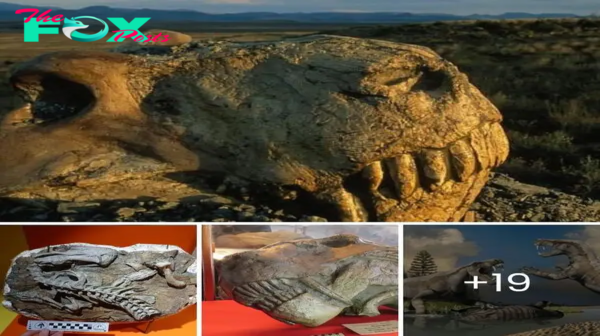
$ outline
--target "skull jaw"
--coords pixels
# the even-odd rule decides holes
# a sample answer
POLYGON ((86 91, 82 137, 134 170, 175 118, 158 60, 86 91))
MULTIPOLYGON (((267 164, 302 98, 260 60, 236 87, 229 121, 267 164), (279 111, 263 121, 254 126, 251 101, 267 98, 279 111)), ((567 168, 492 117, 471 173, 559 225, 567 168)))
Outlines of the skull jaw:
POLYGON ((470 177, 465 182, 454 182, 448 183, 444 188, 432 193, 421 192, 421 197, 410 200, 402 200, 389 209, 381 209, 377 217, 377 221, 389 222, 393 221, 404 222, 454 222, 461 221, 487 182, 489 177, 490 170, 484 170, 470 177))

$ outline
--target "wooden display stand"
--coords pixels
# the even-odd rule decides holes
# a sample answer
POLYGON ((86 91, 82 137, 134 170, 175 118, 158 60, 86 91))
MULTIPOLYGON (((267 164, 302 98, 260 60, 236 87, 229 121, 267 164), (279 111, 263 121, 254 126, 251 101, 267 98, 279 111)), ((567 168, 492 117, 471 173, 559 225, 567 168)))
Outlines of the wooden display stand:
MULTIPOLYGON (((196 238, 196 226, 170 225, 154 225, 150 226, 130 225, 107 225, 103 226, 91 225, 87 226, 73 225, 64 226, 52 225, 37 225, 35 226, 23 226, 22 229, 28 244, 28 249, 34 249, 52 245, 72 243, 86 243, 124 247, 137 244, 161 244, 178 246, 190 254, 194 251, 197 243, 196 238)), ((109 332, 98 335, 113 336, 129 336, 150 333, 155 336, 197 336, 197 307, 194 305, 175 315, 148 322, 111 324, 109 332)), ((27 318, 19 316, 2 332, 0 336, 19 336, 26 332, 27 318)), ((68 332, 64 335, 74 335, 68 332)))

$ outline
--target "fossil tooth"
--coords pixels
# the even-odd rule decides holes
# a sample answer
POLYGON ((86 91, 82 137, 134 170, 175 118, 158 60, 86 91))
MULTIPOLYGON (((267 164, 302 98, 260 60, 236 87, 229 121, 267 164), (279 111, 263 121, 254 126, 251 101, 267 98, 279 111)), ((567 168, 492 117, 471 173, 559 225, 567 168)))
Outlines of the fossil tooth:
POLYGON ((160 260, 153 263, 147 263, 147 266, 158 271, 158 273, 162 275, 166 280, 169 285, 175 288, 185 288, 188 284, 184 281, 182 281, 175 278, 173 272, 173 266, 172 262, 164 260, 160 260))
POLYGON ((489 168, 492 160, 490 159, 486 138, 485 140, 485 135, 481 129, 474 129, 470 135, 470 142, 473 149, 476 155, 478 161, 482 169, 486 169, 489 168))
POLYGON ((501 164, 505 162, 508 157, 510 149, 509 141, 506 134, 499 123, 495 123, 491 125, 489 136, 493 145, 496 158, 495 166, 499 166, 501 164))
POLYGON ((457 177, 459 181, 464 181, 474 173, 476 169, 477 164, 477 160, 471 146, 463 140, 459 140, 451 145, 449 149, 451 155, 450 156, 451 163, 456 173, 457 177))
POLYGON ((423 170, 425 177, 432 181, 431 187, 436 188, 434 187, 441 186, 445 182, 448 174, 447 160, 446 153, 441 150, 426 150, 422 152, 423 166, 423 170))
POLYGON ((418 186, 418 182, 419 178, 417 166, 413 156, 409 154, 404 154, 399 157, 385 160, 385 163, 388 167, 399 199, 403 199, 409 197, 414 193, 418 186))
POLYGON ((362 173, 363 178, 368 181, 369 189, 376 192, 384 178, 384 175, 381 162, 377 161, 372 163, 363 170, 362 173))
POLYGON ((491 131, 490 124, 485 124, 480 128, 484 136, 485 141, 485 145, 488 153, 489 163, 490 168, 497 166, 498 158, 498 153, 496 149, 496 145, 492 136, 491 131))
POLYGON ((146 269, 145 270, 141 270, 126 276, 127 279, 133 281, 137 281, 149 279, 158 273, 156 270, 146 269))

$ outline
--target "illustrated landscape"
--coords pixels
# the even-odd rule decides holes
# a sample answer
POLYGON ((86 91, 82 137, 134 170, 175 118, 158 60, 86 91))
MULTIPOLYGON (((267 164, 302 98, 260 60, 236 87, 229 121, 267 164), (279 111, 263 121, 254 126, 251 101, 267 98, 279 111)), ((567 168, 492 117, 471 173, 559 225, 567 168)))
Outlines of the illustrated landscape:
POLYGON ((0 62, 5 79, 0 84, 0 196, 0 221, 203 221, 226 222, 417 221, 494 221, 567 222, 600 220, 600 76, 600 18, 564 13, 534 14, 464 15, 393 13, 271 13, 211 14, 188 10, 144 10, 94 6, 77 10, 54 7, 52 14, 105 17, 153 17, 142 29, 175 31, 195 41, 177 46, 136 47, 133 43, 74 42, 61 35, 40 35, 40 43, 23 43, 23 24, 13 12, 24 5, 0 3, 0 62), (447 94, 469 108, 448 107, 435 98, 434 90, 456 88, 447 81, 459 81, 453 66, 466 75, 473 87, 447 94), (403 105, 425 92, 434 99, 406 115, 403 105), (128 93, 114 87, 125 75, 116 64, 130 63, 128 93), (96 53, 111 51, 124 57, 108 61, 96 53), (57 51, 56 59, 31 58, 57 51), (306 45, 297 50, 278 45, 306 45), (381 65, 398 56, 389 69, 381 65), (315 57, 323 49, 330 59, 315 57), (237 59, 235 50, 252 62, 237 59), (101 76, 108 87, 96 84, 101 76), (212 57, 203 64, 206 50, 212 57), (429 52, 405 44, 427 47, 429 52), (362 120, 359 111, 370 117, 362 120))
POLYGON ((418 335, 437 336, 461 334, 471 335, 526 336, 561 335, 593 335, 598 330, 599 298, 592 279, 597 271, 598 227, 593 225, 430 225, 406 226, 404 230, 404 321, 405 335, 418 335), (488 283, 470 284, 474 280, 488 283))

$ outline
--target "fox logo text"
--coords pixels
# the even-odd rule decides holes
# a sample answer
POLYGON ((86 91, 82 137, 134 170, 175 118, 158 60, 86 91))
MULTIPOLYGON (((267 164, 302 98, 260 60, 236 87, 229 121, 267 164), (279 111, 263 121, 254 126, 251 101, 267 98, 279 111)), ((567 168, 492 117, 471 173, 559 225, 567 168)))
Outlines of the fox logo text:
MULTIPOLYGON (((30 13, 32 14, 24 19, 24 42, 39 42, 40 34, 59 34, 61 30, 66 37, 72 40, 80 42, 92 42, 97 41, 105 37, 110 32, 109 24, 104 20, 91 16, 81 16, 70 18, 66 18, 62 15, 49 16, 51 9, 47 10, 38 16, 39 10, 35 8, 18 9, 15 14, 30 13), (86 34, 79 31, 89 28, 89 24, 85 24, 82 20, 90 21, 91 20, 95 21, 103 27, 100 31, 92 34, 86 34), (57 27, 46 27, 53 25, 57 26, 62 23, 62 30, 57 27)), ((116 33, 106 42, 122 42, 129 38, 137 42, 167 42, 170 36, 159 34, 155 36, 145 35, 139 30, 151 18, 135 18, 130 22, 122 18, 108 18, 106 19, 119 29, 111 32, 116 33)))

